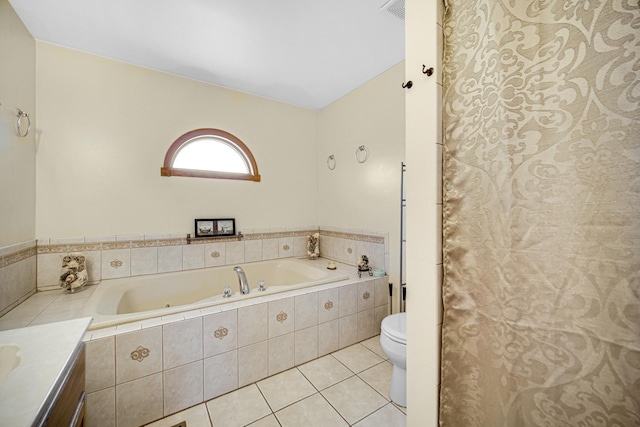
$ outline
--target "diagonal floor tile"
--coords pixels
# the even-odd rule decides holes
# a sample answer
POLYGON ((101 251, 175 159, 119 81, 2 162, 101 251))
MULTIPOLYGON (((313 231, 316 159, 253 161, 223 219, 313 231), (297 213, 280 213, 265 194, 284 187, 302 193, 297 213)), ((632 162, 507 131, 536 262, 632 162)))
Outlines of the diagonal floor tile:
POLYGON ((331 354, 355 373, 358 373, 377 364, 385 360, 361 344, 356 344, 333 353, 331 354))
POLYGON ((360 373, 359 377, 365 381, 365 382, 388 400, 390 400, 390 394, 391 378, 393 366, 390 362, 385 361, 366 370, 360 373))
POLYGON ((362 342, 360 343, 384 359, 388 359, 387 355, 384 352, 380 344, 380 337, 381 336, 377 335, 373 337, 362 342))
POLYGON ((319 393, 317 393, 303 400, 285 408, 279 411, 275 414, 282 427, 347 427, 348 425, 344 420, 319 393))
POLYGON ((388 403, 388 401, 358 377, 355 376, 330 387, 321 392, 322 394, 337 411, 351 424, 352 424, 367 416, 388 403))
MULTIPOLYGON (((248 425, 247 427, 281 427, 274 414, 272 414, 259 420, 253 423, 248 425)), ((192 426, 187 426, 190 427, 192 426)))
POLYGON ((322 390, 347 378, 354 375, 352 371, 347 368, 335 358, 330 355, 328 355, 299 366, 298 368, 302 373, 318 390, 322 390))
POLYGON ((200 404, 157 421, 147 425, 147 427, 169 427, 174 426, 182 421, 186 421, 186 424, 190 427, 211 427, 211 423, 209 417, 205 404, 200 404))
POLYGON ((317 391, 313 386, 300 372, 296 367, 258 382, 257 385, 267 401, 269 405, 274 412, 286 406, 303 399, 313 394, 317 391))
POLYGON ((390 403, 385 406, 354 425, 354 427, 406 427, 406 415, 391 403, 390 403))
POLYGON ((209 401, 206 404, 214 426, 235 427, 241 427, 260 419, 268 415, 272 412, 266 402, 256 385, 253 384, 237 390, 209 401))

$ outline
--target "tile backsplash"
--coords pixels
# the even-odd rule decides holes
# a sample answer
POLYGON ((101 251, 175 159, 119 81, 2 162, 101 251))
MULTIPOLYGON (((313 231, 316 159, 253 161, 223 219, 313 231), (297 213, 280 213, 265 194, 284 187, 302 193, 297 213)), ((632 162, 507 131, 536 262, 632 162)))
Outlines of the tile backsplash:
POLYGON ((387 270, 388 254, 385 235, 374 233, 308 229, 306 230, 248 233, 244 234, 242 240, 235 238, 221 238, 189 239, 172 235, 138 235, 112 236, 101 238, 37 239, 37 290, 59 289, 58 280, 62 258, 70 252, 79 252, 85 255, 90 285, 102 280, 125 277, 228 265, 282 258, 306 256, 307 236, 319 231, 321 256, 355 266, 360 255, 367 254, 370 266, 387 270))
POLYGON ((387 235, 374 232, 310 228, 302 230, 245 233, 243 238, 192 239, 187 243, 186 234, 178 235, 166 234, 68 238, 70 239, 47 238, 30 241, 0 248, 0 316, 4 315, 37 291, 59 289, 59 277, 63 257, 72 252, 80 252, 85 255, 90 285, 107 279, 212 267, 281 258, 306 256, 306 244, 308 235, 319 232, 321 257, 355 266, 360 255, 367 254, 372 267, 388 270, 388 252, 387 235))
POLYGON ((36 241, 35 240, 0 248, 0 316, 11 310, 36 292, 36 241))

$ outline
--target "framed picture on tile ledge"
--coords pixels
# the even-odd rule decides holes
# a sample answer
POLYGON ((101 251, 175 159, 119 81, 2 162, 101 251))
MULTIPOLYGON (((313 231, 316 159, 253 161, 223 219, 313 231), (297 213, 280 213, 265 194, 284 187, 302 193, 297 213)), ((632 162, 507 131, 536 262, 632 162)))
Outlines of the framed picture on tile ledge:
POLYGON ((236 234, 235 229, 235 218, 221 218, 219 219, 195 219, 195 238, 206 237, 218 237, 233 236, 236 234))

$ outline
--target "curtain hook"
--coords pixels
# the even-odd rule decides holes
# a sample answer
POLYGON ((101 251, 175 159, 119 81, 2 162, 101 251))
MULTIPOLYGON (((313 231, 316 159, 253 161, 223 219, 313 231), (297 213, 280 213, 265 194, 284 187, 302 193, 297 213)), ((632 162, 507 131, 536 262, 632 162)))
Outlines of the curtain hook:
POLYGON ((423 74, 427 74, 425 75, 430 76, 433 74, 435 68, 431 67, 427 69, 426 70, 426 65, 423 64, 422 69, 423 74))

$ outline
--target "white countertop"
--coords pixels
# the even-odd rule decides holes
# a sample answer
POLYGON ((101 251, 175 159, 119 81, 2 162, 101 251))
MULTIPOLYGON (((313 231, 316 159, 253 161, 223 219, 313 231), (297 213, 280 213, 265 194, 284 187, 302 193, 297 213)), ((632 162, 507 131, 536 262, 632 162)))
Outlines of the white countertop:
POLYGON ((9 373, 6 380, 0 384, 0 426, 7 426, 18 427, 32 425, 50 394, 80 343, 91 321, 91 317, 83 318, 5 331, 0 331, 0 346, 9 344, 18 345, 20 349, 18 355, 21 359, 19 365, 9 373))

